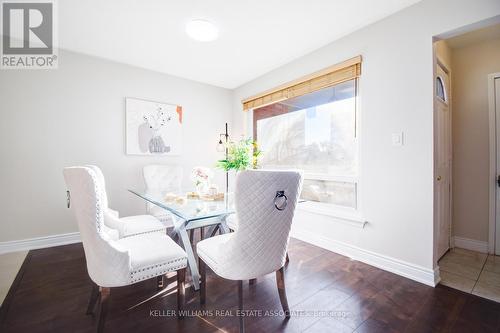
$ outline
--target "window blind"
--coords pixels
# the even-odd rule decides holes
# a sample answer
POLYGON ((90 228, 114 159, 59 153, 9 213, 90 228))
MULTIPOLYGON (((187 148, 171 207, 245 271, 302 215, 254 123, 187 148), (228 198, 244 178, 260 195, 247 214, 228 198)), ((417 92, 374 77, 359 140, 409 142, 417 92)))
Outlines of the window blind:
POLYGON ((338 64, 329 67, 314 73, 288 83, 254 96, 247 98, 242 101, 244 111, 264 106, 295 97, 303 95, 331 86, 359 77, 361 73, 361 56, 357 56, 338 64))

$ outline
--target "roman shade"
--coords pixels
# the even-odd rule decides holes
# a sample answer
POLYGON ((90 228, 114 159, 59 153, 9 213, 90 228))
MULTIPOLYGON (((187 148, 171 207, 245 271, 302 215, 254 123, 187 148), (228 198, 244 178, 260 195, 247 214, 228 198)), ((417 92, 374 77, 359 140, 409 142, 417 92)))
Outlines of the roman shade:
POLYGON ((256 108, 271 104, 291 98, 303 95, 359 77, 361 73, 361 56, 357 56, 314 73, 254 96, 243 100, 243 110, 247 110, 256 108))

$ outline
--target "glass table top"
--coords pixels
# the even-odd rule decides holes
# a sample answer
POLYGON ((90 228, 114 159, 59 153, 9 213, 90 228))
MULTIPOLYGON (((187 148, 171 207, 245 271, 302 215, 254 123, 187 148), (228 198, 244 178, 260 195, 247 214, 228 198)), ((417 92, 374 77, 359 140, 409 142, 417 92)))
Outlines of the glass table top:
POLYGON ((190 221, 217 217, 234 213, 234 195, 232 194, 217 197, 211 196, 200 196, 197 194, 189 191, 176 193, 170 192, 156 192, 138 191, 129 189, 130 192, 149 202, 170 212, 183 220, 190 221))

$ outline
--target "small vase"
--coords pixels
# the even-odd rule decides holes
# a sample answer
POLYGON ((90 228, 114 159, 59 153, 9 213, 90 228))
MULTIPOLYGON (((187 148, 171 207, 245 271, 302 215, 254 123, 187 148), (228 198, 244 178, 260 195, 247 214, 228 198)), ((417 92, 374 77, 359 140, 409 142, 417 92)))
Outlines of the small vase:
POLYGON ((201 194, 205 194, 206 193, 206 189, 207 189, 206 183, 199 183, 197 184, 196 185, 196 189, 197 193, 201 195, 201 194))

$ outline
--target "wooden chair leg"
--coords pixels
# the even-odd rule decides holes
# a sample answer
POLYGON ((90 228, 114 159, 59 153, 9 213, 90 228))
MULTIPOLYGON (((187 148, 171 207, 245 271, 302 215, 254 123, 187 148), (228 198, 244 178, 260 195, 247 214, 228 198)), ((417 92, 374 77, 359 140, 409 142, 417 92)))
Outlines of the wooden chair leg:
POLYGON ((104 329, 105 322, 107 314, 108 307, 108 303, 110 292, 110 288, 102 287, 100 287, 100 305, 99 316, 97 326, 97 331, 98 333, 102 333, 104 329))
POLYGON ((183 268, 177 271, 177 316, 180 320, 184 317, 182 312, 184 308, 185 300, 185 282, 186 268, 183 268))
POLYGON ((198 265, 200 277, 200 304, 202 305, 206 303, 206 266, 202 259, 198 258, 198 265))
POLYGON ((157 290, 160 290, 164 288, 165 276, 161 275, 157 277, 157 290))
MULTIPOLYGON (((243 282, 244 281, 240 280, 238 282, 238 309, 241 313, 243 310, 243 282)), ((239 331, 240 333, 244 333, 245 331, 244 315, 240 315, 239 320, 239 331)))
POLYGON ((200 229, 200 240, 203 240, 205 235, 205 229, 206 228, 202 227, 200 229))
POLYGON ((249 281, 249 285, 254 285, 256 283, 257 279, 255 277, 254 279, 250 279, 249 281))
POLYGON ((190 237, 189 235, 190 239, 190 243, 193 244, 194 238, 194 229, 191 229, 190 232, 190 237))
POLYGON ((276 278, 279 295, 281 304, 286 317, 286 318, 290 318, 290 312, 287 300, 286 292, 285 287, 284 273, 284 269, 283 267, 276 271, 276 278))
POLYGON ((99 295, 99 286, 92 281, 92 289, 88 305, 87 309, 86 314, 89 315, 94 313, 95 306, 97 302, 99 295))

